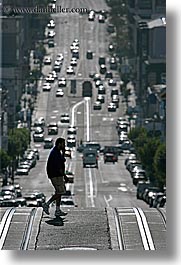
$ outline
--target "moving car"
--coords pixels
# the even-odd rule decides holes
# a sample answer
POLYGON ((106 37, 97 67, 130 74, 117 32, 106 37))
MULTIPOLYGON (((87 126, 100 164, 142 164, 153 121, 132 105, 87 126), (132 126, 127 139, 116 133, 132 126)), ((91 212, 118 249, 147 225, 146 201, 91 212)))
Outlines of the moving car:
POLYGON ((69 135, 67 138, 67 147, 73 148, 71 147, 76 147, 76 140, 74 135, 69 135))
POLYGON ((76 58, 72 58, 70 62, 70 65, 74 67, 77 66, 77 59, 76 58))
POLYGON ((63 97, 64 95, 64 91, 61 89, 57 89, 56 93, 56 97, 63 97))
POLYGON ((89 149, 84 149, 83 152, 83 165, 84 169, 87 165, 89 166, 93 166, 97 168, 98 170, 98 154, 96 149, 87 148, 89 149))
POLYGON ((115 103, 111 102, 108 104, 108 111, 111 112, 116 112, 116 110, 117 108, 115 103))
POLYGON ((65 78, 60 78, 58 81, 58 86, 61 87, 66 87, 66 83, 67 83, 65 78))
POLYGON ((56 122, 51 122, 50 124, 49 122, 48 129, 48 135, 57 135, 58 133, 58 126, 56 122))
POLYGON ((45 138, 44 141, 44 149, 51 149, 53 146, 53 139, 51 138, 45 138))
POLYGON ((101 102, 100 101, 96 101, 93 105, 93 109, 96 110, 101 110, 102 108, 101 102))
POLYGON ((74 68, 72 66, 68 66, 66 71, 68 75, 69 74, 75 74, 74 68))
POLYGON ((65 113, 61 115, 60 119, 61 123, 69 123, 70 122, 70 118, 68 113, 65 113))
POLYGON ((105 152, 104 155, 104 163, 111 162, 114 164, 114 163, 118 161, 118 155, 114 152, 105 152))
POLYGON ((76 135, 77 131, 75 127, 74 126, 70 126, 67 131, 68 136, 69 135, 73 135, 71 134, 76 135))
POLYGON ((43 84, 42 90, 45 92, 47 91, 48 93, 51 89, 51 84, 46 82, 43 84))
POLYGON ((93 59, 93 52, 90 50, 88 50, 86 54, 86 58, 89 59, 93 59))

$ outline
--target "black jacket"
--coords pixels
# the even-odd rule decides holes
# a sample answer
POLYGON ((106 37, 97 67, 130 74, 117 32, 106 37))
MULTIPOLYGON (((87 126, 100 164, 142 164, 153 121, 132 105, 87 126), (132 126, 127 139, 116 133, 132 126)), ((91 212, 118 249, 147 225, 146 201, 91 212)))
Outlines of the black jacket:
POLYGON ((57 148, 56 145, 51 151, 49 156, 48 159, 46 168, 47 172, 48 178, 52 178, 56 177, 63 176, 65 172, 65 161, 66 161, 64 157, 57 148))

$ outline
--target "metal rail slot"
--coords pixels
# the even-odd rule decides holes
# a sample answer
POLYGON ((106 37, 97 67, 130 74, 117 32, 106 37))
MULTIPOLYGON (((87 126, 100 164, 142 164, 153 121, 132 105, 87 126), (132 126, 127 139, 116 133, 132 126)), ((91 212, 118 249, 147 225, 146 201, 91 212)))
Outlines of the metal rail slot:
POLYGON ((145 250, 155 250, 155 248, 151 234, 147 221, 146 217, 142 209, 138 208, 133 208, 134 211, 137 219, 138 226, 140 231, 141 237, 143 244, 145 250))
POLYGON ((13 216, 16 209, 14 208, 9 208, 11 209, 7 209, 1 221, 0 228, 0 249, 2 249, 7 235, 11 222, 13 216))
POLYGON ((160 214, 162 218, 165 229, 166 229, 166 217, 164 212, 159 208, 157 208, 157 210, 160 214))
POLYGON ((20 248, 20 250, 27 250, 28 248, 28 246, 30 238, 33 225, 34 218, 35 216, 36 210, 37 209, 33 208, 29 216, 24 232, 23 237, 20 248))
POLYGON ((117 233, 119 248, 120 250, 124 250, 125 249, 124 244, 123 238, 122 235, 122 231, 120 222, 119 217, 119 215, 117 210, 115 207, 114 212, 115 221, 116 225, 117 233))

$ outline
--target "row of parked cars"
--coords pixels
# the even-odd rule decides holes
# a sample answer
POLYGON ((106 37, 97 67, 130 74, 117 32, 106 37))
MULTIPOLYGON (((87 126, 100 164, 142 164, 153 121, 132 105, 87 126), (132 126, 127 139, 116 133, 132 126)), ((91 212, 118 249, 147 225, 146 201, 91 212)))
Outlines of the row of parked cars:
POLYGON ((148 178, 145 170, 141 163, 141 162, 137 157, 137 156, 134 152, 129 154, 127 158, 125 160, 125 166, 126 168, 129 172, 132 179, 134 185, 136 185, 137 189, 137 199, 139 199, 143 200, 151 207, 164 207, 166 203, 166 189, 163 190, 156 186, 152 184, 148 178))
POLYGON ((45 193, 39 192, 41 191, 28 192, 24 194, 22 192, 22 188, 18 183, 16 184, 3 186, 1 189, 0 194, 0 207, 20 207, 24 206, 31 207, 38 207, 42 206, 42 203, 44 203, 46 198, 44 194, 45 193))
POLYGON ((26 150, 23 156, 20 160, 19 162, 15 173, 17 174, 15 175, 28 175, 31 169, 36 166, 37 160, 39 160, 39 153, 38 149, 29 149, 27 150, 26 150))

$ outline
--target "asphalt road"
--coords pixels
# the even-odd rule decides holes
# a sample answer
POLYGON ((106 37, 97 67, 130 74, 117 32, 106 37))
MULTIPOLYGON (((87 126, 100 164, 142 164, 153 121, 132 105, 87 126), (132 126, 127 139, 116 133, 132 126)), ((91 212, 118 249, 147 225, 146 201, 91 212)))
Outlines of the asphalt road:
MULTIPOLYGON (((116 130, 116 120, 119 116, 123 116, 125 112, 125 103, 120 103, 120 108, 114 113, 107 112, 107 105, 110 100, 110 88, 105 80, 106 93, 105 102, 102 106, 102 110, 98 111, 93 110, 92 105, 96 98, 97 94, 97 88, 93 87, 93 95, 92 99, 83 100, 81 96, 82 92, 82 82, 88 78, 90 72, 99 72, 98 59, 99 55, 106 55, 108 68, 109 68, 108 59, 110 57, 108 53, 108 45, 111 41, 106 29, 106 23, 99 23, 97 17, 94 22, 88 22, 88 15, 68 14, 55 14, 51 16, 55 21, 56 25, 55 30, 56 34, 55 39, 55 48, 49 48, 46 46, 48 56, 54 61, 56 56, 60 52, 64 54, 64 61, 59 77, 64 77, 77 80, 77 92, 74 96, 70 92, 70 80, 64 90, 65 94, 63 98, 56 98, 55 94, 59 83, 55 81, 50 92, 42 92, 42 85, 43 81, 39 81, 39 93, 34 118, 43 116, 47 123, 54 121, 59 122, 59 136, 67 138, 67 126, 60 123, 60 115, 65 112, 69 113, 71 118, 74 114, 75 124, 78 128, 77 137, 77 142, 88 139, 99 142, 101 146, 118 143, 118 136, 116 130), (80 45, 80 56, 77 67, 75 68, 76 74, 71 76, 67 76, 66 69, 70 62, 71 57, 70 46, 74 39, 79 39, 80 45), (86 50, 93 50, 94 56, 92 60, 86 60, 86 50)), ((125 155, 119 157, 118 163, 114 164, 104 164, 102 155, 99 156, 99 169, 91 168, 83 168, 81 154, 74 149, 72 153, 72 159, 67 158, 66 168, 74 173, 74 184, 68 184, 74 195, 75 202, 80 208, 89 207, 101 208, 104 207, 148 207, 145 203, 136 199, 136 188, 133 186, 131 178, 124 165, 125 155)), ((32 169, 28 176, 16 176, 16 181, 20 183, 23 188, 23 192, 30 191, 39 190, 45 193, 48 197, 52 194, 53 190, 46 175, 45 168, 47 158, 50 150, 43 148, 43 143, 37 144, 32 142, 32 147, 37 147, 40 151, 40 159, 35 168, 32 169)), ((89 1, 69 1, 65 0, 60 2, 62 7, 86 7, 97 10, 107 9, 106 3, 102 0, 97 1, 93 0, 89 1)), ((43 67, 43 74, 46 75, 52 70, 52 66, 47 65, 43 67)), ((118 77, 118 73, 114 70, 114 76, 118 77)), ((54 139, 58 136, 52 136, 54 139)), ((122 98, 120 94, 120 102, 122 98)))

